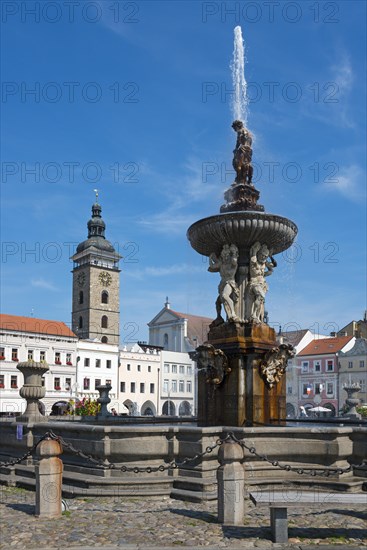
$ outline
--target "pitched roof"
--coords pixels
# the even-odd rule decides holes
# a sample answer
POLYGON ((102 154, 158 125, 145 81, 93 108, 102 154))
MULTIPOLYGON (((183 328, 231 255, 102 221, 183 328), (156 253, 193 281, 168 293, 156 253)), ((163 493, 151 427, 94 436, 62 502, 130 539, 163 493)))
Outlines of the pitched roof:
POLYGON ((183 313, 172 310, 168 310, 171 311, 179 317, 187 319, 187 335, 191 343, 196 346, 200 345, 206 341, 209 329, 209 325, 212 323, 213 319, 206 317, 183 313))
POLYGON ((352 356, 367 355, 367 339, 363 338, 357 338, 353 347, 349 350, 345 352, 341 352, 341 357, 348 356, 352 356))
POLYGON ((320 339, 314 340, 307 345, 297 356, 316 355, 320 355, 331 354, 341 351, 348 342, 354 338, 353 336, 345 336, 341 337, 320 339))
POLYGON ((26 332, 33 333, 78 338, 68 327, 65 323, 58 321, 41 319, 32 317, 27 317, 4 314, 0 314, 0 329, 18 332, 26 332))
POLYGON ((299 329, 301 330, 289 331, 282 332, 277 336, 282 336, 284 339, 285 343, 289 343, 293 346, 297 346, 308 331, 308 329, 299 329))

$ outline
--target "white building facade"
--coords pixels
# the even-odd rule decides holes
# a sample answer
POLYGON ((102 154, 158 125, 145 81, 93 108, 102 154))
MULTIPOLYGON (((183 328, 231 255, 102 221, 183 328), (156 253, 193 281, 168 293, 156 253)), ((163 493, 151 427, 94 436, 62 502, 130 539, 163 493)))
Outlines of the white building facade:
POLYGON ((35 318, 1 314, 0 319, 0 413, 4 415, 24 412, 27 403, 18 393, 24 382, 23 376, 16 367, 17 363, 26 361, 45 362, 49 365, 49 370, 43 377, 47 395, 41 400, 46 413, 50 412, 53 404, 59 401, 67 401, 76 382, 77 342, 77 338, 63 322, 46 320, 35 318))

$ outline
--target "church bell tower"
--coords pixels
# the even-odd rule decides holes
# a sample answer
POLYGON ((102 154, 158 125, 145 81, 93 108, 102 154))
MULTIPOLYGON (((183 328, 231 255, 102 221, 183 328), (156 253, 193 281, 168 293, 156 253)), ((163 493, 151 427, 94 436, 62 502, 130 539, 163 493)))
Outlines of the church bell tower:
POLYGON ((102 209, 98 201, 98 193, 96 190, 96 201, 92 206, 92 216, 87 225, 88 229, 88 238, 77 246, 76 252, 71 258, 74 263, 73 271, 72 324, 72 330, 81 339, 99 339, 102 343, 119 344, 119 317, 120 313, 119 300, 119 261, 121 257, 115 250, 113 246, 105 237, 105 223, 101 216, 102 209))

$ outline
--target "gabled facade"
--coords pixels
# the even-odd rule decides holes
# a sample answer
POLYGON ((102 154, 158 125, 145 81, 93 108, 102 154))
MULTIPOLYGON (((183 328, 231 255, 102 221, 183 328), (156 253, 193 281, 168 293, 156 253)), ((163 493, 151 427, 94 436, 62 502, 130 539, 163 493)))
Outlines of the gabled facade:
POLYGON ((210 318, 183 313, 172 310, 167 298, 164 308, 148 323, 149 331, 149 344, 153 345, 160 346, 166 351, 181 352, 189 352, 193 351, 200 345, 206 341, 210 323, 213 321, 210 318))
POLYGON ((317 406, 329 408, 334 416, 338 414, 339 408, 339 355, 341 351, 345 352, 353 347, 355 340, 354 336, 342 336, 344 337, 328 338, 314 340, 303 349, 297 356, 297 365, 299 369, 299 407, 304 407, 306 411, 317 406))
POLYGON ((361 404, 367 405, 367 339, 363 338, 357 338, 352 348, 345 352, 341 352, 339 355, 339 400, 340 407, 344 405, 347 394, 343 388, 344 384, 356 383, 360 385, 361 391, 353 395, 353 397, 360 399, 361 404))

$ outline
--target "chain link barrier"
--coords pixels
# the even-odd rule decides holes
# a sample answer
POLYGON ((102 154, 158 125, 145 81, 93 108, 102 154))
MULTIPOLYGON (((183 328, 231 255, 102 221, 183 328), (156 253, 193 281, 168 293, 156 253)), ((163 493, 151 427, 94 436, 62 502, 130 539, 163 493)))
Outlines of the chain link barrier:
POLYGON ((167 463, 163 463, 158 466, 149 466, 145 467, 121 465, 121 466, 96 458, 92 455, 75 448, 72 444, 65 441, 62 437, 57 435, 52 430, 45 433, 32 447, 29 451, 19 458, 6 462, 0 462, 0 467, 4 467, 13 466, 32 456, 38 446, 43 440, 50 439, 58 442, 72 453, 106 470, 119 470, 123 472, 144 473, 163 472, 170 469, 176 469, 192 462, 196 461, 209 454, 224 443, 231 440, 241 446, 259 459, 268 463, 274 467, 290 472, 294 472, 300 475, 319 476, 327 477, 338 474, 341 475, 350 472, 355 468, 362 469, 367 468, 367 458, 358 464, 351 464, 345 468, 302 468, 293 466, 289 464, 282 464, 275 460, 271 460, 265 455, 258 452, 254 446, 247 445, 244 440, 238 439, 233 432, 229 432, 224 438, 217 438, 215 444, 207 446, 203 452, 195 454, 193 457, 187 457, 180 461, 175 459, 167 463))

